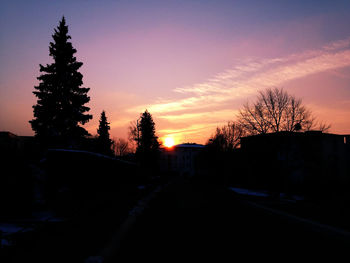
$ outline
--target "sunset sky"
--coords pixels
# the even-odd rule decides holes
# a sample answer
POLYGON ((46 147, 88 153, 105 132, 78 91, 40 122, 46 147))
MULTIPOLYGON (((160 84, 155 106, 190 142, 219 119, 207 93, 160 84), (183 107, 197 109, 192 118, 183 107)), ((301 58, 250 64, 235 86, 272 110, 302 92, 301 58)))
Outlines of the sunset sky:
POLYGON ((64 14, 66 19, 78 61, 85 63, 80 70, 83 75, 84 86, 91 88, 89 95, 91 99, 89 106, 94 117, 85 127, 92 134, 96 134, 100 114, 104 109, 111 126, 111 138, 127 138, 128 123, 137 119, 146 108, 153 115, 158 135, 163 138, 168 135, 175 139, 175 143, 190 142, 205 143, 216 127, 234 119, 238 109, 247 101, 254 99, 258 91, 270 87, 282 87, 289 93, 301 98, 319 119, 332 124, 331 133, 350 134, 350 1, 322 0, 280 1, 274 0, 214 1, 131 1, 64 0, 26 1, 1 1, 0 14, 0 131, 10 131, 19 135, 33 135, 29 122, 33 117, 32 105, 37 101, 32 92, 38 83, 39 65, 52 62, 48 49, 54 29, 64 14))

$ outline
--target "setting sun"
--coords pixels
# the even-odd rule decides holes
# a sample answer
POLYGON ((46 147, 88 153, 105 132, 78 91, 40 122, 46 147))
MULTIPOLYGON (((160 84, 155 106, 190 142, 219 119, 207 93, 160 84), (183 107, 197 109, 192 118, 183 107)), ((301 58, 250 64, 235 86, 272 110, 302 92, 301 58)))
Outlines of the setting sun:
POLYGON ((168 147, 168 148, 172 147, 175 143, 173 138, 172 137, 168 137, 164 139, 164 146, 168 147))

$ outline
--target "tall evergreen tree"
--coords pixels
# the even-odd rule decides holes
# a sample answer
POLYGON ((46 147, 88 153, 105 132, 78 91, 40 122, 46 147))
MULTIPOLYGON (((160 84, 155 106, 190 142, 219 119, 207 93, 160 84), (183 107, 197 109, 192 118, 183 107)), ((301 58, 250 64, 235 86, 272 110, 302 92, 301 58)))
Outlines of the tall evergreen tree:
POLYGON ((104 154, 111 155, 112 155, 112 148, 111 148, 113 143, 111 139, 110 138, 109 132, 110 128, 108 121, 107 123, 107 118, 105 114, 105 111, 102 111, 99 123, 99 127, 97 131, 98 135, 97 141, 98 143, 98 151, 104 154))
POLYGON ((82 127, 79 124, 85 125, 93 116, 85 113, 91 109, 83 105, 90 101, 90 97, 86 96, 90 88, 81 87, 83 75, 77 70, 84 64, 77 61, 74 55, 77 51, 73 48, 72 43, 67 40, 72 39, 68 34, 68 28, 64 16, 52 36, 54 41, 50 42, 49 51, 49 55, 53 58, 54 62, 45 66, 40 64, 40 72, 45 72, 37 78, 40 82, 39 85, 34 87, 37 90, 33 92, 38 99, 37 104, 33 106, 34 112, 34 119, 30 121, 32 127, 37 137, 51 144, 65 146, 77 141, 89 133, 82 127))
POLYGON ((138 156, 141 161, 146 163, 151 164, 156 160, 158 154, 159 146, 158 137, 156 136, 155 125, 151 114, 147 110, 141 114, 138 130, 139 131, 138 142, 138 146, 136 152, 138 156))

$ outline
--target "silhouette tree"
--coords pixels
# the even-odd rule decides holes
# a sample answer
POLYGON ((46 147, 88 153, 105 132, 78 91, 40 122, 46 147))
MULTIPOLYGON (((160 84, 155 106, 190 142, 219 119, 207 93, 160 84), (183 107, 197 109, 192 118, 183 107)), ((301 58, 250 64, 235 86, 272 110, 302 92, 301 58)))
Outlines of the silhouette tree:
POLYGON ((99 123, 99 127, 97 131, 98 135, 97 139, 98 151, 104 154, 108 155, 112 155, 112 146, 113 142, 110 138, 109 132, 110 128, 108 121, 107 123, 107 118, 105 114, 105 111, 102 111, 99 123))
POLYGON ((298 99, 288 93, 282 89, 274 88, 276 89, 268 89, 264 91, 260 91, 257 100, 252 104, 246 103, 239 112, 238 117, 238 122, 250 135, 259 134, 263 134, 271 132, 309 130, 316 129, 324 131, 329 131, 330 125, 320 122, 318 122, 309 109, 304 106, 301 99, 298 99))
POLYGON ((136 123, 132 123, 129 129, 129 137, 135 141, 137 145, 136 151, 136 155, 139 161, 144 165, 149 167, 154 166, 157 160, 159 151, 159 146, 158 137, 156 136, 155 125, 151 114, 147 110, 140 115, 140 119, 136 123))
POLYGON ((228 124, 221 127, 217 127, 215 134, 208 140, 207 145, 212 148, 215 148, 216 151, 227 152, 233 151, 235 149, 239 148, 240 144, 240 139, 246 135, 246 131, 239 123, 235 122, 228 122, 228 124))
POLYGON ((136 151, 137 147, 138 148, 140 140, 140 131, 139 118, 138 120, 130 122, 130 124, 128 128, 129 129, 128 134, 128 139, 130 143, 131 145, 132 143, 132 148, 136 151))
POLYGON ((87 95, 89 88, 81 88, 83 75, 77 70, 84 64, 77 61, 75 56, 76 50, 72 47, 72 43, 68 41, 71 37, 68 34, 68 28, 64 16, 52 36, 54 41, 50 42, 49 51, 49 55, 53 58, 54 62, 45 66, 40 64, 40 72, 45 72, 37 78, 40 82, 39 85, 34 87, 37 90, 33 92, 38 99, 37 104, 33 106, 34 112, 34 119, 30 121, 32 128, 35 132, 35 135, 42 140, 52 145, 70 146, 75 143, 88 134, 88 132, 78 124, 85 125, 93 116, 85 113, 91 109, 85 106, 83 106, 91 100, 87 95))
POLYGON ((155 124, 153 120, 152 115, 146 110, 145 112, 141 114, 140 125, 139 129, 140 131, 139 145, 138 146, 137 151, 144 154, 153 153, 159 150, 159 145, 156 134, 155 128, 155 124))
POLYGON ((129 145, 128 141, 121 138, 119 138, 114 144, 115 152, 116 156, 124 156, 128 154, 130 152, 129 145))

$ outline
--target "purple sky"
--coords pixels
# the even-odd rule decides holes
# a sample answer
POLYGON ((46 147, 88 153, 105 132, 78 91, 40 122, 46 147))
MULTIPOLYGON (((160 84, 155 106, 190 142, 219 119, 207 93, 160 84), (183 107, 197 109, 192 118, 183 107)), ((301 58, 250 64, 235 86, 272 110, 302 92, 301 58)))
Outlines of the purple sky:
POLYGON ((28 121, 33 117, 32 105, 37 101, 32 92, 39 76, 39 65, 52 62, 47 50, 54 30, 63 14, 68 24, 73 45, 77 50, 77 59, 85 64, 80 68, 84 76, 84 86, 90 87, 91 102, 89 103, 94 119, 84 126, 92 133, 96 133, 100 112, 105 109, 111 128, 112 138, 126 138, 129 122, 134 120, 147 108, 154 117, 159 137, 172 136, 176 142, 205 142, 218 126, 235 119, 235 114, 245 101, 254 99, 258 91, 270 87, 283 87, 290 93, 302 98, 305 104, 311 108, 318 118, 332 124, 331 133, 350 133, 350 1, 195 1, 52 1, 2 1, 0 11, 0 130, 8 130, 20 135, 33 135, 28 121))

